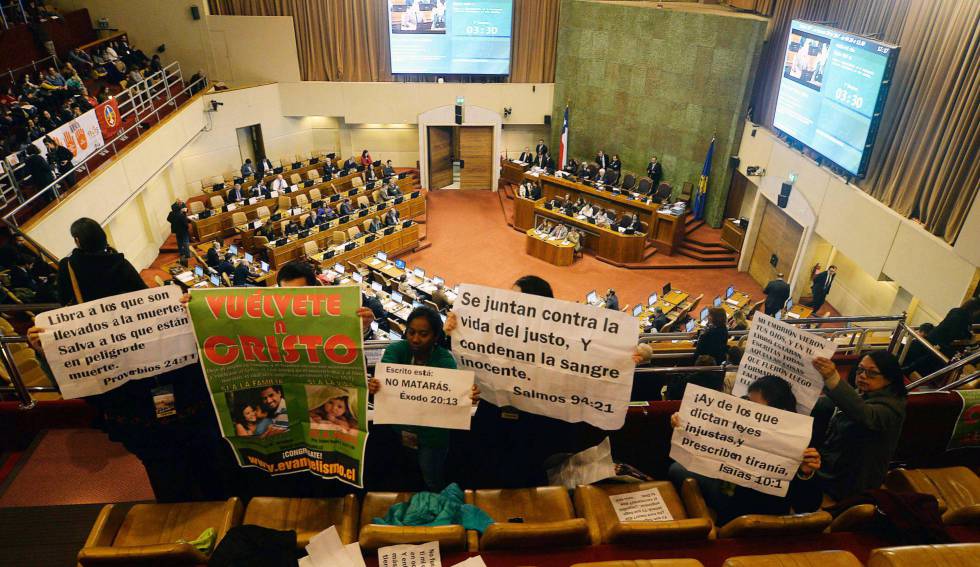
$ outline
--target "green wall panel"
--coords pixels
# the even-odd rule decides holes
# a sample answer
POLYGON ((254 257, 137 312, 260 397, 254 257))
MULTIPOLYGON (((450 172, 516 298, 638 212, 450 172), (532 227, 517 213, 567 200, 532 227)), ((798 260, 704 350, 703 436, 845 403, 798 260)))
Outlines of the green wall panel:
POLYGON ((657 155, 665 170, 664 178, 679 192, 684 180, 696 186, 712 134, 717 137, 705 220, 717 228, 722 222, 731 170, 728 157, 736 153, 747 105, 749 89, 765 36, 766 22, 762 19, 723 13, 716 10, 675 10, 654 8, 652 4, 626 5, 585 0, 563 0, 560 11, 551 147, 557 148, 565 105, 570 106, 571 124, 569 144, 571 157, 592 159, 599 148, 619 155, 627 171, 643 174, 650 155, 657 155))

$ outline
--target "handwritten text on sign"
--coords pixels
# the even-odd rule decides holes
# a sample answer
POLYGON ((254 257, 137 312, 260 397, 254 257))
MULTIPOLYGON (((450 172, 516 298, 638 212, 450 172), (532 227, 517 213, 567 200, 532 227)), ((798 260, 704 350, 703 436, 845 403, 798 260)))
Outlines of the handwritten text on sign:
POLYGON ((813 417, 776 409, 688 383, 680 409, 681 425, 674 429, 671 444, 670 457, 692 472, 727 481, 768 494, 784 496, 802 461, 802 456, 811 435, 813 417))
POLYGON ((381 388, 375 396, 374 424, 387 424, 414 425, 454 429, 470 429, 471 405, 470 395, 474 379, 474 372, 431 367, 380 363, 376 367, 375 376, 381 383, 381 388))
POLYGON ((43 351, 64 398, 69 399, 100 394, 133 380, 156 375, 197 362, 197 353, 188 313, 179 300, 181 292, 177 286, 164 286, 114 296, 42 313, 36 317, 36 324, 46 330, 40 335, 43 351))
POLYGON ((817 357, 831 358, 836 349, 832 341, 802 330, 757 311, 753 317, 745 352, 739 365, 732 395, 739 397, 746 395, 752 382, 765 375, 776 375, 789 383, 797 400, 797 413, 809 415, 821 392, 823 381, 819 373, 810 363, 817 357))
POLYGON ((453 343, 461 368, 475 370, 482 399, 498 406, 512 406, 525 411, 571 422, 585 421, 603 429, 619 429, 624 422, 632 387, 634 364, 631 356, 637 343, 638 329, 633 318, 626 313, 515 292, 468 284, 462 284, 454 308, 459 324, 453 343))

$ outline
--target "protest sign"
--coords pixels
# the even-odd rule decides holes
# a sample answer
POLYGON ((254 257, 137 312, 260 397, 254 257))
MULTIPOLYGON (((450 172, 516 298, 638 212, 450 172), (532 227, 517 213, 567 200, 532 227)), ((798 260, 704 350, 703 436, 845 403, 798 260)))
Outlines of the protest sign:
POLYGON ((956 390, 963 401, 963 407, 951 435, 947 450, 980 446, 980 390, 956 390))
POLYGON ((611 455, 611 446, 608 436, 602 442, 573 455, 554 468, 549 469, 547 473, 550 485, 561 486, 572 489, 580 485, 588 485, 616 475, 616 467, 611 455))
POLYGON ((474 376, 473 372, 423 366, 402 365, 379 362, 375 370, 375 378, 381 382, 381 388, 375 395, 373 420, 375 424, 417 425, 450 429, 470 430, 472 403, 470 397, 474 376))
POLYGON ((306 547, 307 556, 299 560, 299 567, 364 567, 365 563, 359 544, 354 542, 345 546, 342 542, 335 526, 330 527, 313 536, 306 547))
POLYGON ((680 408, 681 425, 675 428, 672 435, 670 457, 691 472, 726 481, 772 495, 785 496, 791 480, 798 470, 811 435, 813 417, 781 410, 731 396, 693 384, 688 384, 680 408))
POLYGON ((797 401, 797 413, 810 415, 823 387, 823 379, 811 363, 815 357, 831 358, 836 349, 832 341, 797 328, 757 311, 752 319, 745 351, 739 364, 732 395, 739 397, 746 395, 750 384, 764 375, 775 375, 789 382, 797 401))
POLYGON ((453 350, 458 356, 460 368, 474 370, 482 399, 499 407, 512 406, 528 412, 572 422, 585 421, 602 429, 615 430, 623 426, 632 388, 634 364, 631 358, 638 341, 638 327, 630 314, 592 306, 469 284, 462 284, 454 307, 458 320, 458 327, 453 336, 453 350))
POLYGON ((441 561, 438 542, 430 542, 420 545, 397 545, 378 548, 378 567, 441 567, 441 561))
POLYGON ((109 297, 38 314, 35 319, 36 325, 45 330, 40 336, 43 351, 63 397, 69 399, 101 394, 128 382, 164 373, 197 362, 198 358, 188 314, 179 301, 181 290, 175 286, 163 286, 109 297))
POLYGON ((658 488, 651 488, 646 490, 610 495, 609 498, 620 522, 648 521, 671 521, 673 518, 658 488))
POLYGON ((273 475, 308 471, 325 478, 335 478, 356 486, 362 485, 364 447, 367 439, 367 389, 360 322, 356 312, 360 305, 361 291, 355 286, 338 287, 224 288, 192 290, 189 308, 200 356, 222 432, 232 446, 241 467, 257 467, 273 475))

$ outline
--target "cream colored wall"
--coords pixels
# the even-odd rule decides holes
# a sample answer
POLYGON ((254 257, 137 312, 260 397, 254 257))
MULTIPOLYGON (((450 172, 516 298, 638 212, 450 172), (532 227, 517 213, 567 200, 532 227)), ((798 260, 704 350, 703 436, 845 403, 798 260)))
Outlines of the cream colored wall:
MULTIPOLYGON (((741 142, 739 169, 744 173, 747 166, 765 167, 767 171, 766 179, 785 180, 792 172, 798 176, 792 195, 802 195, 817 212, 816 235, 837 250, 836 255, 844 259, 848 269, 842 266, 828 300, 844 314, 867 314, 878 308, 878 315, 898 306, 895 301, 901 286, 919 303, 916 318, 931 320, 958 305, 969 295, 978 264, 973 255, 980 246, 980 235, 963 232, 955 247, 928 233, 922 227, 898 214, 862 191, 789 147, 768 130, 746 123, 741 142)), ((978 225, 968 224, 963 231, 980 229, 976 201, 968 219, 978 225)), ((799 292, 809 294, 800 287, 799 292)))
POLYGON ((232 84, 240 84, 252 82, 273 81, 295 82, 301 80, 292 17, 207 16, 207 25, 210 43, 214 56, 214 67, 211 78, 215 81, 223 81, 232 84))
POLYGON ((346 156, 351 154, 359 156, 364 149, 368 149, 373 159, 383 161, 392 160, 394 167, 415 167, 419 158, 418 129, 417 125, 348 125, 347 128, 350 139, 349 144, 351 148, 342 155, 346 156))
POLYGON ((94 28, 100 18, 107 17, 110 27, 127 32, 131 41, 150 56, 157 46, 166 43, 166 51, 160 57, 165 65, 178 60, 186 78, 201 70, 210 73, 213 67, 207 25, 207 0, 188 0, 181 2, 169 0, 55 0, 54 5, 63 10, 88 9, 94 28), (193 20, 191 14, 191 6, 198 7, 202 19, 193 20))
MULTIPOLYGON (((533 151, 539 139, 549 140, 550 136, 550 126, 538 125, 532 125, 510 124, 504 123, 502 131, 502 150, 509 159, 517 159, 526 146, 533 151)), ((556 148, 552 153, 557 163, 558 157, 558 153, 556 148)))

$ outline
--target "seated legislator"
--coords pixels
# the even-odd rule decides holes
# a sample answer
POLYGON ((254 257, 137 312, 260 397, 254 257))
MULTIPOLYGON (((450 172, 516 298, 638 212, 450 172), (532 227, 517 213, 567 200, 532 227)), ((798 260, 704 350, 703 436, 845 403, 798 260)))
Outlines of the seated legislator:
POLYGON ((567 174, 572 175, 576 175, 579 167, 578 161, 577 163, 573 158, 569 158, 566 163, 562 170, 567 174))
POLYGON ((382 225, 380 221, 376 218, 372 218, 367 229, 371 233, 376 233, 382 229, 382 225))
POLYGON ((529 147, 525 147, 523 151, 518 158, 518 161, 522 163, 529 163, 534 160, 534 155, 530 151, 529 147))
POLYGON ((266 156, 259 161, 257 171, 257 177, 260 178, 271 173, 274 169, 272 162, 266 156))
POLYGON ((586 202, 580 210, 579 210, 578 214, 583 217, 590 218, 595 216, 595 209, 591 203, 586 202))
POLYGON ((620 160, 617 154, 614 154, 611 160, 607 169, 611 169, 617 172, 617 173, 621 171, 622 165, 620 160))
POLYGON ((571 228, 565 238, 569 243, 573 245, 575 253, 579 253, 582 249, 581 234, 577 229, 571 228))
POLYGON ((236 262, 232 277, 233 285, 237 287, 241 287, 250 285, 254 283, 252 279, 248 264, 243 260, 238 260, 236 262))
POLYGON ((610 211, 605 211, 600 207, 595 217, 595 221, 596 225, 606 228, 611 228, 613 224, 616 220, 616 216, 614 212, 610 211))
POLYGON ((345 161, 342 168, 345 172, 349 172, 357 169, 358 164, 358 160, 353 155, 345 161))
POLYGON ((354 212, 354 208, 351 203, 349 198, 345 198, 341 203, 339 209, 339 214, 342 216, 350 215, 354 212))
POLYGON ((579 166, 576 173, 576 176, 583 179, 591 179, 591 174, 589 165, 586 161, 582 160, 579 162, 579 166))
POLYGON ((389 199, 399 197, 403 195, 403 194, 393 179, 388 181, 390 182, 385 189, 385 197, 389 199))
POLYGON ((297 234, 301 231, 298 223, 291 221, 290 220, 286 226, 284 234, 287 236, 297 234))
POLYGON ((340 168, 332 160, 328 160, 323 169, 323 173, 322 177, 326 180, 329 180, 337 177, 340 172, 340 168))
POLYGON ((317 215, 310 213, 306 218, 303 224, 303 228, 308 229, 313 228, 317 223, 317 215))
POLYGON ((531 190, 531 186, 532 184, 528 181, 524 181, 518 188, 518 196, 522 198, 530 198, 531 190))
POLYGON ((545 219, 534 229, 541 235, 548 235, 552 230, 554 226, 552 222, 546 219, 545 219))
POLYGON ((244 199, 244 195, 240 184, 236 183, 231 190, 227 193, 226 201, 230 203, 235 203, 240 201, 244 199))
POLYGON ((390 227, 395 226, 399 223, 400 219, 400 215, 396 208, 393 207, 389 209, 384 218, 384 227, 390 227))
POLYGON ((635 212, 629 215, 624 214, 619 223, 619 227, 633 232, 642 232, 642 225, 638 216, 635 212))
POLYGON ((272 182, 271 187, 271 191, 275 191, 280 193, 289 187, 289 183, 284 179, 282 174, 277 174, 276 178, 272 182))
POLYGON ((240 167, 241 177, 246 178, 255 174, 255 169, 250 158, 247 158, 241 168, 240 167))
POLYGON ((373 166, 373 160, 368 150, 364 149, 362 152, 360 159, 360 165, 364 166, 365 168, 373 166))
POLYGON ((365 167, 364 177, 365 183, 370 183, 378 180, 377 175, 373 167, 369 165, 365 167))
POLYGON ((608 185, 614 185, 618 182, 619 178, 619 171, 615 170, 610 167, 603 173, 602 180, 603 184, 608 185))
POLYGON ((563 213, 568 216, 574 217, 577 213, 579 209, 569 198, 564 203, 562 210, 563 213))
POLYGON ((333 220, 339 217, 333 207, 323 207, 319 215, 321 219, 321 222, 333 220))
POLYGON ((667 324, 669 320, 667 316, 660 307, 655 307, 653 311, 648 318, 648 322, 645 328, 646 332, 657 332, 667 324))
POLYGON ((391 160, 387 160, 385 165, 382 170, 382 176, 386 178, 395 176, 396 174, 395 170, 393 167, 391 160))
POLYGON ((552 230, 549 236, 550 236, 558 240, 563 240, 567 235, 568 231, 568 227, 562 224, 557 224, 552 230))
POLYGON ((218 264, 217 268, 216 268, 219 274, 226 274, 230 276, 234 273, 234 263, 235 255, 229 252, 225 256, 223 261, 218 264))
MULTIPOLYGON (((734 485, 729 482, 692 473, 678 463, 671 464, 668 475, 679 491, 684 479, 695 478, 707 505, 717 513, 717 525, 723 525, 737 517, 750 514, 785 515, 791 513, 806 513, 816 511, 822 501, 819 483, 814 477, 821 467, 821 455, 815 448, 809 447, 803 451, 803 462, 790 484, 786 497, 770 495, 744 487, 734 485)), ((753 402, 790 412, 796 412, 796 399, 788 383, 777 376, 763 376, 749 385, 747 398, 753 402)), ((675 428, 685 425, 679 412, 671 415, 671 426, 675 428)))

